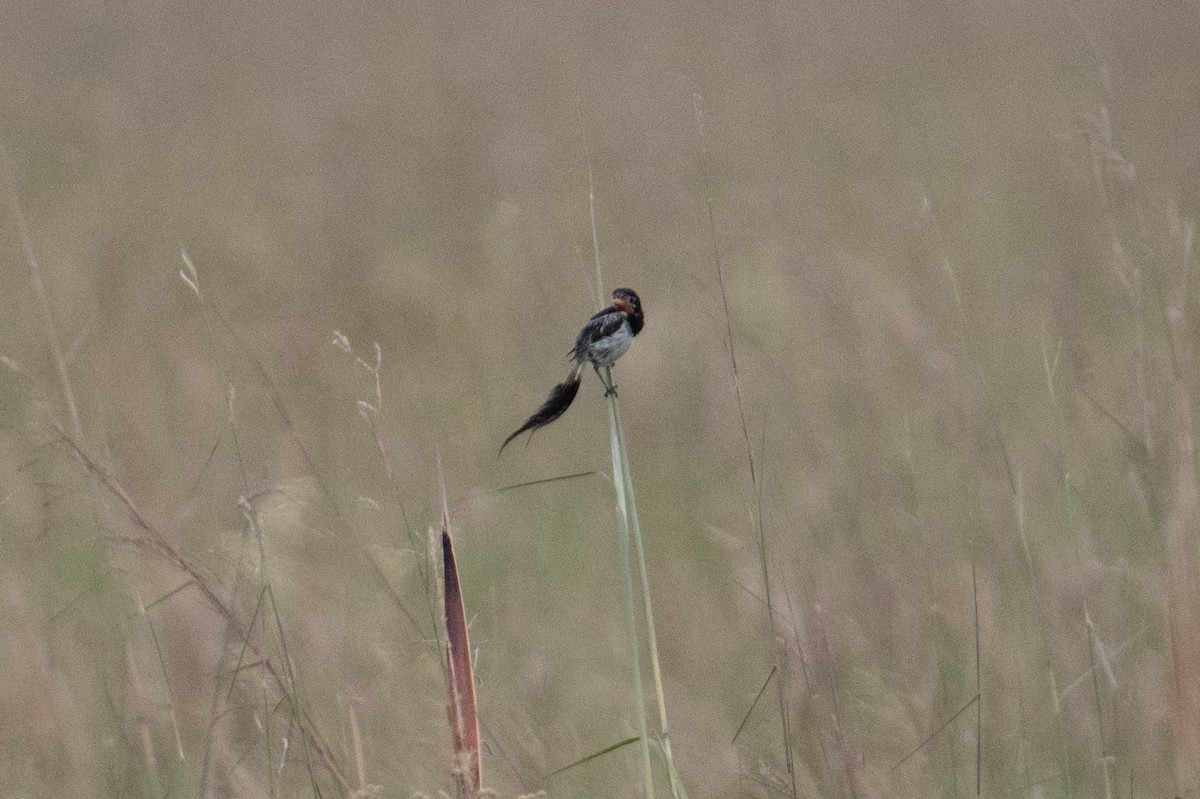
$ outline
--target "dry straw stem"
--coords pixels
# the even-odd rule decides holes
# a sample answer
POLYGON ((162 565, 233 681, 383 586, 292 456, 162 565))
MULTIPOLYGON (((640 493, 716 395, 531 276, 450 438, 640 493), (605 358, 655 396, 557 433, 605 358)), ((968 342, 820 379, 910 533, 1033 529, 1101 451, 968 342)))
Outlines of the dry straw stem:
MULTIPOLYGON (((140 534, 123 540, 156 555, 188 577, 186 584, 198 590, 206 604, 223 619, 236 639, 242 642, 252 661, 261 665, 280 694, 290 698, 290 680, 271 657, 266 655, 254 641, 248 628, 242 625, 233 612, 220 598, 200 571, 171 545, 159 530, 149 523, 120 484, 97 464, 80 445, 57 422, 54 427, 62 439, 70 446, 79 460, 103 490, 116 499, 140 534)), ((316 754, 317 761, 344 792, 349 793, 352 787, 328 744, 322 738, 313 719, 307 711, 294 704, 296 723, 300 731, 304 745, 316 754)))
POLYGON ((82 437, 82 428, 79 414, 67 368, 66 359, 54 324, 48 296, 43 282, 39 263, 35 255, 26 219, 19 199, 7 149, 0 140, 0 158, 8 188, 8 198, 10 209, 17 227, 21 245, 30 273, 30 280, 42 319, 46 338, 58 376, 73 435, 77 437, 82 437))
POLYGON ((1166 585, 1164 635, 1170 647, 1173 683, 1170 707, 1177 782, 1184 784, 1195 782, 1200 742, 1200 665, 1197 661, 1197 599, 1195 591, 1195 531, 1200 524, 1200 501, 1195 443, 1196 379, 1193 325, 1194 301, 1189 283, 1193 267, 1194 224, 1181 221, 1173 205, 1167 209, 1167 230, 1175 250, 1158 270, 1146 270, 1137 254, 1146 252, 1151 234, 1141 205, 1137 166, 1126 158, 1119 145, 1108 108, 1102 105, 1096 114, 1086 117, 1080 136, 1086 141, 1097 203, 1101 207, 1115 276, 1124 288, 1137 326, 1138 346, 1137 385, 1145 430, 1139 443, 1159 465, 1157 487, 1162 508, 1162 526, 1166 555, 1166 585), (1129 190, 1135 197, 1133 208, 1124 211, 1116 193, 1129 190), (1158 360, 1153 345, 1161 345, 1169 359, 1165 367, 1158 360))
MULTIPOLYGON (((770 582, 765 531, 763 525, 761 508, 762 488, 756 468, 749 430, 748 415, 737 361, 732 328, 732 319, 719 249, 711 189, 708 176, 708 157, 701 95, 695 92, 692 96, 694 118, 700 149, 701 165, 705 171, 705 200, 708 229, 713 255, 713 262, 721 298, 726 331, 725 342, 727 346, 750 483, 759 506, 758 513, 752 513, 752 524, 755 530, 766 605, 768 630, 773 641, 780 641, 784 638, 779 634, 770 582)), ((787 685, 787 679, 776 680, 777 699, 780 715, 785 765, 788 774, 790 795, 794 799, 798 798, 787 685)), ((783 676, 790 672, 788 651, 785 646, 773 646, 773 673, 778 669, 783 676)))
MULTIPOLYGON (((117 500, 141 534, 132 538, 114 537, 114 541, 135 544, 161 557, 188 577, 186 584, 198 589, 208 605, 224 619, 230 630, 240 637, 263 666, 282 695, 289 696, 288 684, 274 663, 258 651, 245 629, 240 626, 231 610, 223 603, 197 569, 171 545, 161 533, 149 523, 117 480, 102 469, 86 450, 82 423, 67 367, 67 359, 56 332, 49 301, 24 214, 19 199, 7 149, 0 141, 0 165, 7 183, 9 206, 15 220, 47 341, 60 384, 69 422, 69 432, 57 419, 51 423, 59 438, 68 444, 91 478, 98 503, 106 495, 117 500)), ((349 791, 349 785, 330 748, 321 738, 312 719, 306 712, 293 705, 297 712, 296 721, 305 747, 315 752, 320 763, 344 791, 349 791)), ((116 575, 121 572, 110 563, 109 567, 116 575)), ((156 655, 162 663, 155 640, 156 655)), ((198 292, 194 279, 192 288, 198 292)))

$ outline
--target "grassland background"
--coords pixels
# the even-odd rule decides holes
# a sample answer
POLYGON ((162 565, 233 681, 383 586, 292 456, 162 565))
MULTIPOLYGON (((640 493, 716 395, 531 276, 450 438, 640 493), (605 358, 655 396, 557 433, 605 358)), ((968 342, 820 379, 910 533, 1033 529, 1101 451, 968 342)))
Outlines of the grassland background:
POLYGON ((443 461, 477 658, 487 783, 504 796, 543 789, 551 796, 637 796, 638 760, 628 749, 548 778, 546 774, 634 732, 603 405, 593 380, 564 420, 497 459, 496 448, 562 375, 569 339, 594 305, 584 149, 594 167, 597 227, 607 282, 642 294, 648 327, 616 370, 647 544, 675 753, 693 797, 789 795, 779 701, 770 689, 731 743, 774 662, 780 664, 801 796, 972 796, 979 751, 984 796, 1200 796, 1195 461, 1197 291, 1190 239, 1200 200, 1200 23, 1196 3, 531 3, 65 3, 0 8, 0 129, 38 268, 31 270, 10 201, 0 227, 0 740, 0 794, 25 797, 340 795, 341 791, 288 721, 301 706, 354 786, 396 797, 452 786, 439 652, 420 573, 443 461), (197 576, 226 602, 263 655, 294 668, 288 703, 197 589, 197 576), (197 570, 190 579, 161 555, 103 480, 83 468, 68 438, 120 485, 158 536, 197 570), (79 419, 74 424, 34 285, 42 280, 79 419), (767 625, 755 520, 765 536, 778 624, 767 625), (725 330, 729 321, 749 426, 743 434, 725 330), (594 470, 589 477, 497 493, 500 486, 594 470), (178 277, 184 247, 199 272, 200 298, 178 277), (710 201, 728 305, 726 314, 707 215, 710 201), (977 629, 982 739, 975 720, 977 629), (380 345, 379 394, 368 369, 380 345))

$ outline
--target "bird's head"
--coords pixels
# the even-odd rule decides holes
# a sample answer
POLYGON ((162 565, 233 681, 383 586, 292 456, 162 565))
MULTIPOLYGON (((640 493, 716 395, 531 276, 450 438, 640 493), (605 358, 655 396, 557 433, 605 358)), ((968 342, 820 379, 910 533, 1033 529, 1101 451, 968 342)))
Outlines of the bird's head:
POLYGON ((632 289, 626 288, 618 288, 613 290, 612 295, 612 303, 615 308, 626 313, 636 316, 641 316, 642 314, 640 299, 636 293, 632 289))

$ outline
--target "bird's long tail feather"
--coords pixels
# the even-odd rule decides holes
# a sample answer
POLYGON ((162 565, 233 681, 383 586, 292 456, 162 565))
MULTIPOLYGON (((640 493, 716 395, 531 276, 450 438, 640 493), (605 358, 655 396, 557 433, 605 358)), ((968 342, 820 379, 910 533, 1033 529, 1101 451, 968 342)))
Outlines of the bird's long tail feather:
POLYGON ((564 381, 554 386, 545 402, 526 420, 524 424, 508 437, 501 446, 500 453, 514 438, 527 431, 534 431, 548 425, 563 415, 570 406, 578 393, 581 381, 581 365, 577 365, 564 381))

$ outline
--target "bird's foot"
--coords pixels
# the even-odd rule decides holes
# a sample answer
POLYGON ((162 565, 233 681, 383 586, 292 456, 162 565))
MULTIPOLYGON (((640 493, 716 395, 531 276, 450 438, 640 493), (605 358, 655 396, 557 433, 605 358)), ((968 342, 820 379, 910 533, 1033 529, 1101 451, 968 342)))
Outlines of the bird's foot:
POLYGON ((604 395, 606 398, 610 396, 614 397, 618 397, 617 388, 615 384, 613 385, 606 385, 604 395))

